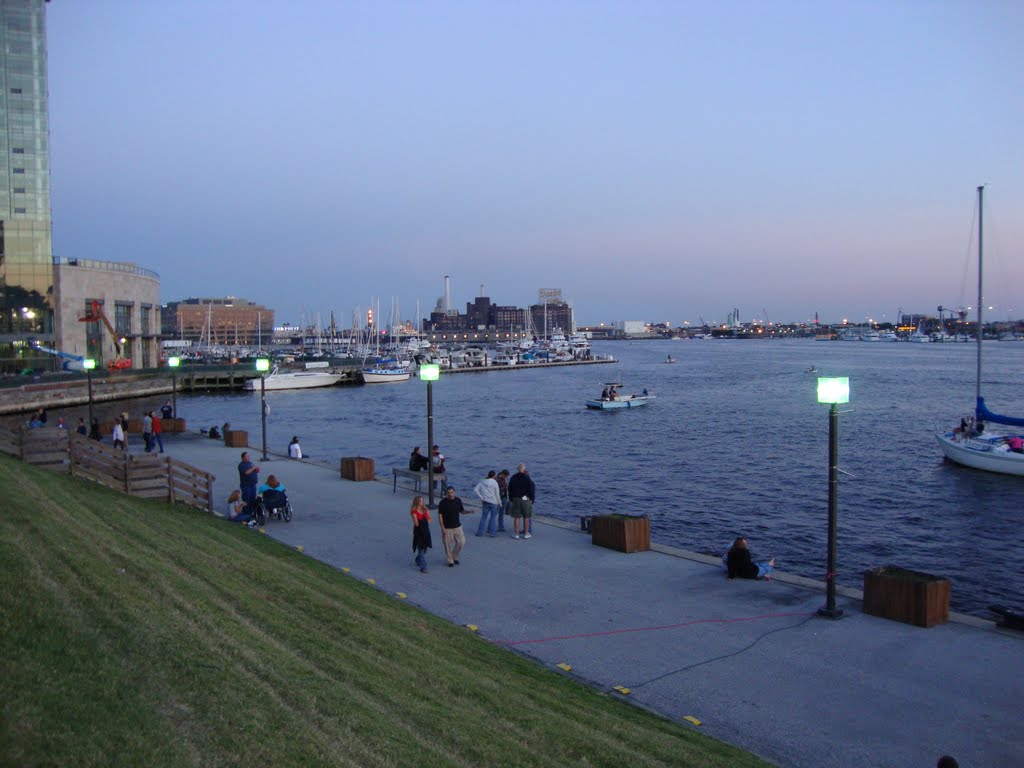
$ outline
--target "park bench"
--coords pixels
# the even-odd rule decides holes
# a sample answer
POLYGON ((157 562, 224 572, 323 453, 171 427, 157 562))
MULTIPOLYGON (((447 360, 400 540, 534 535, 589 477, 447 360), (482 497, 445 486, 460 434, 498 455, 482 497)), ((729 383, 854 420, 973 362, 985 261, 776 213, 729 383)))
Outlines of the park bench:
MULTIPOLYGON (((428 479, 428 471, 415 471, 397 467, 393 467, 393 493, 397 492, 397 483, 399 478, 401 478, 413 481, 413 487, 416 492, 422 492, 422 483, 428 479)), ((446 484, 446 473, 435 473, 434 476, 435 481, 440 481, 442 489, 446 484)))

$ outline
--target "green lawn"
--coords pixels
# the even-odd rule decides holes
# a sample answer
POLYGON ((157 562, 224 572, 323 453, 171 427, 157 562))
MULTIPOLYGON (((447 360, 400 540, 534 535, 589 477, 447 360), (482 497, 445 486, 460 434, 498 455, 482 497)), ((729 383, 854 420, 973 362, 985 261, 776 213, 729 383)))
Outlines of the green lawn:
POLYGON ((256 533, 192 510, 139 500, 0 457, 0 580, 0 765, 167 766, 177 765, 536 766, 765 766, 757 758, 618 701, 524 659, 256 533))

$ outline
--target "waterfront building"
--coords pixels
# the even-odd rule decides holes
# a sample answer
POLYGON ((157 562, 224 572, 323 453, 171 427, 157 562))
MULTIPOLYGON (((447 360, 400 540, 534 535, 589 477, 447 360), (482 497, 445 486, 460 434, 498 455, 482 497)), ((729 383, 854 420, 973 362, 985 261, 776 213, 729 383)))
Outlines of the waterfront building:
POLYGON ((163 334, 165 338, 181 339, 217 346, 239 345, 254 346, 271 343, 274 332, 274 310, 241 298, 228 296, 219 298, 190 298, 176 302, 168 302, 163 309, 163 334))
POLYGON ((0 349, 0 371, 9 372, 48 364, 48 358, 33 350, 29 340, 52 344, 54 337, 54 287, 52 262, 47 65, 45 26, 45 4, 43 0, 1 0, 0 5, 0 179, 0 349))
POLYGON ((124 368, 156 368, 160 363, 161 311, 159 297, 159 276, 154 272, 129 263, 83 259, 54 258, 52 262, 56 300, 55 348, 66 353, 93 359, 101 369, 115 363, 124 368), (110 327, 103 321, 104 316, 110 327))
POLYGON ((538 293, 538 303, 530 306, 529 311, 534 333, 541 338, 548 338, 557 329, 567 336, 576 331, 573 306, 562 298, 561 289, 540 289, 538 293))

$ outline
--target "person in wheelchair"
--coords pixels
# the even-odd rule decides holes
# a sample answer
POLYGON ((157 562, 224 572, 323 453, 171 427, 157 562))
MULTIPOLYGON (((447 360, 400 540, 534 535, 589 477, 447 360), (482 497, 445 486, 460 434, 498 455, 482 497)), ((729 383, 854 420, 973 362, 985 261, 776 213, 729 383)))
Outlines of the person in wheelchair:
POLYGON ((288 521, 291 517, 291 510, 286 493, 285 485, 278 480, 275 475, 270 475, 265 483, 259 486, 258 493, 263 506, 270 515, 277 515, 288 521))

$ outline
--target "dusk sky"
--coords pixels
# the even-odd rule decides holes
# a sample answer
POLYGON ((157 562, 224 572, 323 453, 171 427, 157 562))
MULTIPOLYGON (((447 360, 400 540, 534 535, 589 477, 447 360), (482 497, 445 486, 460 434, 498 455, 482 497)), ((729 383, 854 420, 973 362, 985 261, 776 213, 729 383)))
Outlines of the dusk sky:
POLYGON ((162 301, 232 294, 273 307, 279 323, 334 313, 347 326, 353 310, 379 298, 384 315, 396 296, 404 319, 429 313, 451 274, 453 305, 462 309, 481 289, 499 304, 533 304, 539 288, 561 288, 581 325, 620 320, 719 322, 736 306, 743 321, 766 316, 772 321, 894 319, 899 306, 909 313, 975 303, 973 236, 975 187, 986 183, 986 300, 997 319, 1024 317, 1024 4, 1017 0, 628 2, 241 0, 57 0, 47 5, 54 252, 57 256, 130 261, 160 273, 162 301))

